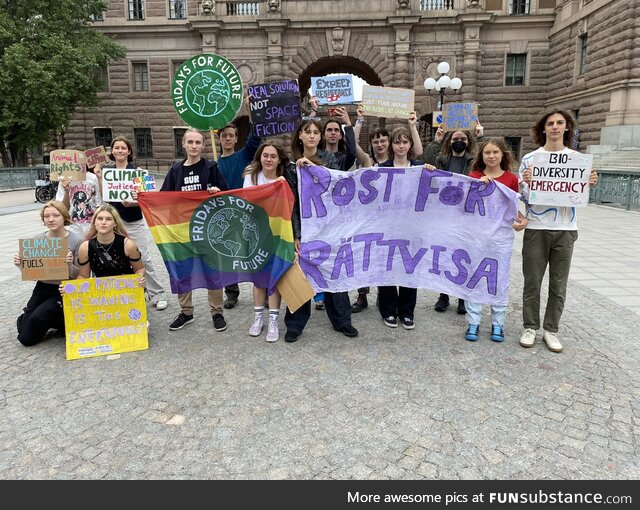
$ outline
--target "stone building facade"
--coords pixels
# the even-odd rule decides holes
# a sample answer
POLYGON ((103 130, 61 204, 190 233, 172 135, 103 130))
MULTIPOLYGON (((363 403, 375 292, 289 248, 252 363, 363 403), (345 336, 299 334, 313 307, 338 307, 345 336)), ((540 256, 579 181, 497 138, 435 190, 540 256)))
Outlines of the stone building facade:
MULTIPOLYGON (((431 113, 437 109, 438 97, 428 93, 423 84, 427 77, 438 78, 437 63, 445 60, 452 66, 448 76, 462 78, 463 86, 456 95, 446 95, 445 101, 478 101, 479 117, 488 135, 504 136, 519 156, 532 147, 528 129, 541 113, 550 108, 565 108, 577 114, 580 126, 580 148, 640 146, 640 47, 634 47, 634 31, 638 31, 639 0, 267 0, 251 2, 200 0, 110 0, 107 12, 93 24, 128 49, 126 58, 108 67, 99 109, 78 109, 66 133, 67 144, 82 147, 108 142, 110 136, 124 135, 133 139, 138 159, 169 161, 180 157, 179 136, 186 127, 173 108, 170 96, 172 76, 179 63, 199 52, 217 53, 229 59, 239 70, 245 85, 286 78, 299 80, 301 90, 308 90, 311 77, 336 72, 354 73, 372 85, 414 88, 421 130, 426 142, 432 138, 431 113)), ((246 130, 246 111, 238 123, 246 130)), ((367 124, 372 126, 382 121, 371 118, 367 124)))

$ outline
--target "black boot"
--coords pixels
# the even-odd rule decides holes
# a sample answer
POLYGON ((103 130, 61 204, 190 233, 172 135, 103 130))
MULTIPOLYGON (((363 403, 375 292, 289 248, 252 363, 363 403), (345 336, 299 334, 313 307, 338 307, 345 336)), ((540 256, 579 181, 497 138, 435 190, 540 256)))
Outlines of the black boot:
POLYGON ((358 313, 362 311, 364 309, 368 307, 368 303, 367 296, 366 294, 358 294, 358 297, 355 303, 353 303, 352 308, 352 313, 358 313))
POLYGON ((458 299, 457 312, 457 314, 466 314, 466 310, 465 303, 463 299, 458 299))
POLYGON ((449 296, 446 294, 441 293, 439 298, 436 304, 435 305, 434 309, 439 312, 445 312, 448 308, 450 303, 449 300, 449 296))

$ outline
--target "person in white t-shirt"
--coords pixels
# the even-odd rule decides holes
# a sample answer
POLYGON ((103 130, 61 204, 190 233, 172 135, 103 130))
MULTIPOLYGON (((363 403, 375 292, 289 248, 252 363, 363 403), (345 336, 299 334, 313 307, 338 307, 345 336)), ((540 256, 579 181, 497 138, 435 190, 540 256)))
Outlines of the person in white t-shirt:
MULTIPOLYGON (((523 322, 524 330, 519 343, 524 347, 532 347, 535 343, 537 331, 540 327, 540 295, 542 283, 547 267, 549 267, 549 293, 543 323, 543 339, 550 351, 561 352, 563 348, 556 335, 558 331, 566 297, 566 291, 574 244, 578 237, 576 207, 533 205, 527 204, 527 215, 528 223, 524 233, 522 253, 524 282, 523 297, 523 322)), ((575 153, 573 149, 576 122, 568 112, 561 110, 556 110, 544 115, 532 128, 532 139, 540 146, 537 150, 525 155, 520 166, 520 173, 522 180, 522 192, 524 199, 528 201, 532 172, 532 161, 535 153, 542 152, 575 153)), ((589 183, 591 187, 597 185, 598 177, 596 171, 592 170, 589 183)))
POLYGON ((61 202, 68 208, 72 224, 70 225, 69 230, 76 233, 84 238, 92 220, 95 211, 102 203, 102 195, 101 182, 91 170, 86 172, 86 176, 84 181, 72 181, 67 177, 61 178, 56 196, 56 200, 61 202))

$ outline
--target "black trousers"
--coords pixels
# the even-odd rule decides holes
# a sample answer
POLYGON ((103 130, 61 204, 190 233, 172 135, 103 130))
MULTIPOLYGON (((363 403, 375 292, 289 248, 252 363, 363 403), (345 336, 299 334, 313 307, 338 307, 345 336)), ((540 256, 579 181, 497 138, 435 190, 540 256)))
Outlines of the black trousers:
POLYGON ((237 284, 234 284, 224 287, 224 291, 227 298, 238 299, 240 292, 239 285, 237 284))
POLYGON ((17 318, 18 339, 24 346, 32 346, 42 341, 50 328, 64 330, 64 317, 62 305, 62 298, 59 292, 58 285, 54 284, 49 284, 37 281, 31 297, 24 309, 24 313, 17 318))
MULTIPOLYGON (((351 325, 351 307, 348 292, 342 292, 336 293, 324 292, 324 299, 327 315, 334 329, 338 330, 347 325, 351 325)), ((309 319, 311 314, 311 299, 292 314, 287 308, 285 315, 284 322, 287 330, 301 334, 309 319)))
POLYGON ((383 318, 392 317, 408 318, 413 319, 417 298, 417 289, 404 287, 388 286, 378 286, 379 309, 380 313, 383 318))

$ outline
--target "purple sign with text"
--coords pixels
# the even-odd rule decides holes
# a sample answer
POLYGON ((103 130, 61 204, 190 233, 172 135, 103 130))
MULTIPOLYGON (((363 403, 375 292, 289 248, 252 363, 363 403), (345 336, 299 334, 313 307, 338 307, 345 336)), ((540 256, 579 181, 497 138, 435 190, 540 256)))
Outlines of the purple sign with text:
POLYGON ((415 288, 426 288, 474 302, 507 305, 510 268, 518 195, 503 185, 492 182, 486 184, 476 179, 439 170, 431 172, 418 167, 406 168, 365 168, 347 173, 309 165, 298 170, 302 235, 300 265, 315 290, 335 292, 377 285, 398 285, 415 288))

